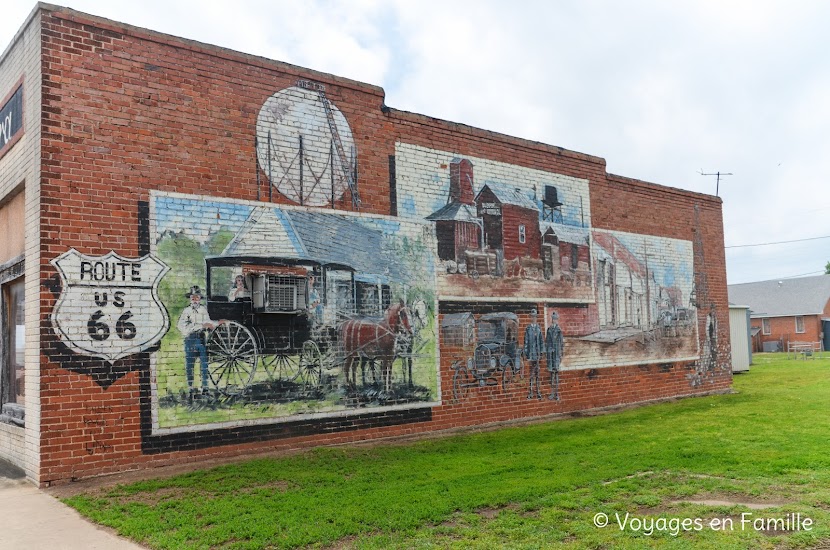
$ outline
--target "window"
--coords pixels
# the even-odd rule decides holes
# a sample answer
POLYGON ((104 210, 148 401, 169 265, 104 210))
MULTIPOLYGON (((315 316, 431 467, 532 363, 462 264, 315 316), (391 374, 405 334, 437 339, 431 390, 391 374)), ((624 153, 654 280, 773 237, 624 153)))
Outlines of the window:
POLYGON ((762 319, 762 333, 765 335, 770 335, 771 333, 770 320, 771 319, 766 318, 762 319))
POLYGON ((805 332, 804 323, 804 317, 802 316, 796 316, 795 319, 795 329, 796 333, 803 333, 805 332))
POLYGON ((2 328, 2 339, 5 349, 0 357, 0 365, 2 365, 2 402, 23 405, 24 401, 25 382, 24 373, 25 331, 24 292, 24 279, 20 277, 2 285, 2 316, 0 316, 0 328, 2 328))
POLYGON ((526 229, 525 225, 520 225, 518 226, 519 238, 519 242, 523 244, 526 242, 526 229))
POLYGON ((577 244, 571 244, 571 267, 574 271, 578 268, 579 258, 579 248, 577 244))

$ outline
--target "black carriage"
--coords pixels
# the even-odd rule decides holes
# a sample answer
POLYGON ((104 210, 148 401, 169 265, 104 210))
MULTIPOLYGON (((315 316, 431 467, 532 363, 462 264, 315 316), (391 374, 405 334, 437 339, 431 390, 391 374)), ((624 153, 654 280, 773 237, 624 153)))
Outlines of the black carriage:
POLYGON ((465 361, 456 361, 453 365, 453 396, 456 402, 462 400, 467 396, 470 388, 496 385, 500 383, 503 390, 507 388, 514 377, 522 373, 521 351, 518 341, 518 318, 514 313, 500 312, 482 315, 476 323, 476 344, 473 356, 465 361))
POLYGON ((285 391, 295 394, 313 394, 321 389, 326 379, 326 373, 336 366, 336 325, 344 318, 366 311, 378 311, 389 303, 389 286, 356 281, 355 271, 351 266, 303 259, 233 256, 220 256, 206 258, 207 303, 209 316, 217 324, 206 339, 210 378, 217 390, 226 395, 239 394, 253 383, 258 371, 269 381, 281 383, 285 391), (242 284, 235 283, 241 276, 242 284))

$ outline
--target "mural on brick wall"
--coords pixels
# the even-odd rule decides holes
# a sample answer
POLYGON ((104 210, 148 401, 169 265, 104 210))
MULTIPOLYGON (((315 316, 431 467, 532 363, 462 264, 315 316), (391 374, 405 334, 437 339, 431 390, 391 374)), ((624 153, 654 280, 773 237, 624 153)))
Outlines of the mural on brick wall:
POLYGON ((524 381, 529 398, 538 398, 542 392, 558 399, 559 371, 694 359, 699 357, 693 245, 688 241, 591 228, 590 195, 587 180, 412 145, 397 143, 395 160, 398 215, 433 222, 439 298, 457 303, 469 301, 470 307, 442 318, 443 343, 460 340, 470 348, 462 352, 450 343, 454 400, 464 399, 473 388, 524 381), (516 316, 514 311, 475 313, 477 304, 506 300, 548 305, 536 313, 543 337, 534 330, 528 346, 522 337, 533 323, 516 316), (555 324, 558 332, 549 345, 546 330, 555 324), (490 328, 493 323, 505 325, 499 332, 490 328), (497 341, 490 341, 490 333, 499 333, 497 341), (552 376, 546 383, 545 370, 552 376))
MULTIPOLYGON (((489 386, 497 387, 502 393, 512 392, 515 387, 526 387, 527 399, 542 399, 544 390, 548 399, 559 401, 559 376, 565 344, 565 340, 558 311, 552 309, 547 316, 534 308, 522 313, 527 318, 523 325, 517 312, 507 310, 499 311, 479 312, 475 304, 469 304, 470 310, 444 314, 440 323, 442 350, 452 358, 452 402, 458 403, 468 398, 470 393, 489 386), (543 319, 549 319, 547 327, 543 319)), ((463 304, 454 304, 454 309, 463 308, 463 304)))
POLYGON ((151 203, 152 252, 172 267, 159 286, 160 296, 175 323, 153 356, 153 418, 156 429, 187 427, 227 422, 269 421, 355 413, 368 410, 428 406, 439 401, 435 323, 434 237, 430 225, 386 217, 171 194, 153 193, 151 203))
POLYGON ((698 355, 697 314, 693 291, 695 287, 693 248, 691 241, 622 232, 592 229, 592 260, 595 277, 596 302, 585 309, 584 322, 574 323, 580 329, 572 331, 566 358, 569 367, 580 368, 696 359, 698 355))
POLYGON ((590 200, 587 180, 471 157, 459 157, 450 153, 399 143, 396 147, 396 181, 399 215, 426 220, 434 224, 437 244, 439 293, 443 296, 487 300, 507 295, 523 301, 550 300, 574 303, 587 303, 593 299, 590 247, 590 200))

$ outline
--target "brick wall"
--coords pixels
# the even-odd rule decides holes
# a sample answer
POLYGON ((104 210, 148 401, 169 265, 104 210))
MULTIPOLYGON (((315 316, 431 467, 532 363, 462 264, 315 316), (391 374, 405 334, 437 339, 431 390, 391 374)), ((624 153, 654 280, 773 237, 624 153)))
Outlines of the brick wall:
MULTIPOLYGON (((729 389, 731 382, 721 200, 607 174, 603 159, 384 107, 381 88, 61 10, 42 12, 43 94, 41 249, 40 482, 47 483, 203 457, 361 440, 729 389), (434 224, 425 218, 447 204, 453 158, 471 160, 476 193, 487 180, 519 188, 520 200, 538 204, 545 185, 556 186, 565 205, 550 225, 562 240, 590 243, 592 230, 609 231, 650 266, 637 281, 616 282, 618 306, 640 320, 635 328, 621 321, 609 332, 600 334, 593 262, 585 255, 576 267, 546 268, 536 253, 511 265, 499 251, 472 248, 466 253, 487 270, 437 260, 434 224), (555 310, 565 338, 557 400, 527 398, 533 363, 539 361, 543 397, 552 394, 546 356, 521 358, 534 309, 543 337, 555 310), (95 292, 72 291, 72 282, 97 262, 136 262, 147 253, 171 268, 156 280, 98 281, 95 292), (214 359, 225 347, 246 341, 247 330, 257 354, 255 374, 236 380, 214 359), (465 348, 442 340, 440 325, 448 313, 469 313, 478 325, 475 344, 465 348), (655 290, 674 281, 699 301, 688 323, 660 302, 655 290), (454 377, 479 353, 490 354, 494 366, 464 376, 463 392, 454 392, 454 377), (201 325, 201 300, 207 301, 211 330, 206 340, 189 336, 188 320, 201 325), (161 336, 124 354, 130 339, 157 325, 161 336), (507 328, 482 350, 492 313, 507 328), (241 275, 250 300, 228 301, 236 276, 241 275), (66 307, 89 324, 62 326, 66 307), (201 374, 201 344, 210 358, 209 379, 201 374), (281 299, 307 305, 268 312, 281 299), (357 208, 350 188, 356 177, 361 202, 357 208), (117 306, 114 297, 120 287, 128 306, 117 306), (504 370, 515 363, 525 365, 514 377, 504 370), (289 129, 302 127, 303 146, 289 129), (666 314, 667 326, 658 325, 656 313, 666 314), (264 288, 270 302, 257 305, 264 288)), ((533 224, 529 241, 538 247, 542 227, 533 224)))
MULTIPOLYGON (((769 319, 770 334, 764 334, 762 330, 755 339, 760 343, 759 347, 763 350, 763 342, 783 342, 783 351, 786 351, 788 342, 823 342, 821 316, 819 315, 802 315, 804 332, 800 333, 796 332, 796 316, 774 317, 769 319)), ((762 328, 762 319, 758 318, 750 320, 752 328, 762 328)))

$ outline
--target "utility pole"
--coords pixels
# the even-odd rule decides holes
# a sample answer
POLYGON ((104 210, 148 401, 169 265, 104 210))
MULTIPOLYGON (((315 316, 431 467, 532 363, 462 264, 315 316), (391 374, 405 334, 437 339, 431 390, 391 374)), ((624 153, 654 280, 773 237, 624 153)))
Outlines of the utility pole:
POLYGON ((716 196, 719 196, 719 181, 722 176, 730 176, 734 174, 730 173, 722 173, 718 171, 719 172, 711 173, 704 173, 701 168, 700 175, 705 176, 710 176, 714 175, 717 177, 716 182, 716 196))

